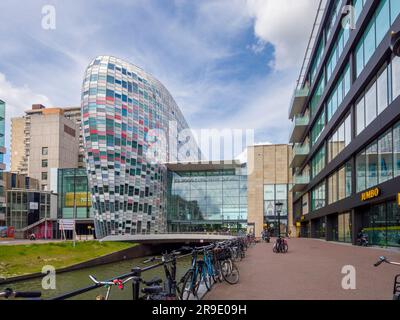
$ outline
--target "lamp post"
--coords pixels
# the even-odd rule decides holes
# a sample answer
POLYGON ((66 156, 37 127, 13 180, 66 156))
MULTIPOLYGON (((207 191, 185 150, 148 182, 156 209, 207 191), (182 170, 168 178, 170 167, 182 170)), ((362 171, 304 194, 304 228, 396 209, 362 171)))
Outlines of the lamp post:
POLYGON ((280 215, 283 207, 283 203, 282 202, 279 202, 275 203, 275 209, 277 214, 278 220, 278 237, 282 236, 281 235, 281 232, 280 227, 281 229, 280 220, 280 215))

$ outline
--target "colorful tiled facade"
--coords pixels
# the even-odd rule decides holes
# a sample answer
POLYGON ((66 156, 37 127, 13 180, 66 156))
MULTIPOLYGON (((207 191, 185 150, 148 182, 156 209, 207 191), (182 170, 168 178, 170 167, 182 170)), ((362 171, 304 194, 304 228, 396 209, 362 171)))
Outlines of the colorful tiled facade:
POLYGON ((108 235, 148 233, 161 233, 167 230, 166 204, 167 200, 167 169, 164 163, 176 161, 176 148, 188 141, 180 141, 174 149, 168 142, 162 145, 166 148, 157 148, 163 133, 167 141, 171 134, 173 143, 177 142, 178 133, 188 126, 179 108, 168 91, 158 80, 134 65, 120 59, 108 56, 100 56, 93 60, 86 70, 82 93, 82 110, 85 152, 89 182, 91 190, 97 237, 101 238, 108 235), (151 158, 155 155, 157 160, 151 158))

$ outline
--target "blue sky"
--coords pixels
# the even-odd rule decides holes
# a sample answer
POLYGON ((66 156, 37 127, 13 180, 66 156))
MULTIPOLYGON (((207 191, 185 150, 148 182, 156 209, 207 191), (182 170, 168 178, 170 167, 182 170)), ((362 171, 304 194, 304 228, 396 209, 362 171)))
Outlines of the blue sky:
POLYGON ((0 41, 2 45, 0 52, 0 99, 7 102, 7 129, 11 117, 19 116, 34 103, 43 103, 47 106, 80 106, 80 92, 83 74, 88 63, 97 55, 113 55, 127 60, 150 72, 164 84, 176 100, 193 129, 215 128, 255 129, 255 142, 287 143, 290 125, 287 119, 287 111, 317 7, 317 0, 196 0, 71 0, 67 1, 35 0, 2 0, 0 4, 0 41), (56 10, 56 30, 46 30, 42 28, 42 8, 46 5, 53 5, 56 10))

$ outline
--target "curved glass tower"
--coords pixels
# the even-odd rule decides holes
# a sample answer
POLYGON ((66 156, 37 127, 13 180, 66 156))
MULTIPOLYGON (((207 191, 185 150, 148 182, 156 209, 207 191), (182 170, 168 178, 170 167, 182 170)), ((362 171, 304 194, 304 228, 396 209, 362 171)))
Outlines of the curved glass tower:
POLYGON ((108 56, 100 56, 93 60, 86 70, 82 92, 82 111, 86 162, 95 218, 96 235, 99 239, 109 235, 156 233, 166 232, 167 172, 165 163, 176 161, 178 141, 178 133, 188 127, 182 113, 169 92, 159 81, 144 71, 132 64, 117 58, 108 56))

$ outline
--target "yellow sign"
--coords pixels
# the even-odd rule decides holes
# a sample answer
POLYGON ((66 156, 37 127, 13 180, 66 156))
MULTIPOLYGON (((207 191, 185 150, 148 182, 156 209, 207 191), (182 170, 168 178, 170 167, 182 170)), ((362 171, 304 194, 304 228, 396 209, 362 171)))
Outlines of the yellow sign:
POLYGON ((301 227, 301 223, 300 222, 296 222, 296 227, 301 227))
POLYGON ((366 201, 380 196, 380 192, 381 193, 379 188, 375 188, 368 191, 362 193, 361 196, 361 201, 366 201))
MULTIPOLYGON (((76 207, 82 207, 91 206, 91 202, 90 193, 89 195, 85 192, 79 192, 75 194, 76 202, 76 207)), ((65 194, 65 207, 74 207, 74 193, 72 192, 65 194)))
POLYGON ((398 193, 398 200, 397 198, 398 202, 398 206, 400 207, 400 193, 398 193))
POLYGON ((301 221, 304 221, 305 219, 305 217, 303 215, 301 218, 301 221))

